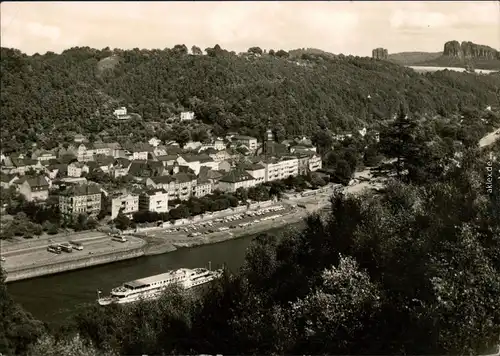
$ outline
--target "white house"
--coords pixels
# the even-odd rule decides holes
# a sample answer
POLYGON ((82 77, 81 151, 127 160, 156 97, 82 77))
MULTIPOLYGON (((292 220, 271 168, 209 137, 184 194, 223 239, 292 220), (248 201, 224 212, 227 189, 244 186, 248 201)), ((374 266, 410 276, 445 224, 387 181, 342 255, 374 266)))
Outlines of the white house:
POLYGON ((195 117, 194 112, 181 112, 180 117, 180 121, 190 121, 194 120, 195 117))
POLYGON ((83 173, 89 173, 89 168, 85 163, 81 162, 74 162, 70 164, 69 164, 67 169, 67 173, 68 177, 81 177, 83 173))
POLYGON ((201 162, 197 156, 183 155, 185 156, 180 156, 176 158, 177 163, 181 166, 187 166, 194 171, 195 174, 198 175, 200 171, 201 166, 201 162))
POLYGON ((152 138, 147 142, 151 145, 151 146, 156 147, 161 144, 162 141, 159 139, 155 137, 154 137, 152 138))
POLYGON ((308 168, 310 172, 316 171, 322 168, 322 160, 320 156, 315 154, 315 155, 310 156, 309 160, 308 161, 308 168))
POLYGON ((202 147, 204 145, 201 142, 197 141, 189 141, 184 145, 184 149, 189 150, 196 150, 202 147))
POLYGON ((216 138, 216 139, 212 141, 213 142, 207 144, 203 144, 200 148, 200 152, 201 151, 209 149, 213 149, 217 151, 225 150, 226 146, 223 139, 221 138, 216 138))
POLYGON ((116 197, 111 200, 111 219, 115 219, 121 211, 126 215, 130 217, 131 215, 139 210, 139 196, 135 195, 127 194, 125 195, 121 195, 116 197))
POLYGON ((118 118, 118 117, 127 115, 127 111, 126 107, 121 107, 117 109, 116 109, 113 114, 118 118))
POLYGON ((139 197, 139 210, 143 211, 147 211, 161 213, 168 212, 168 199, 169 195, 167 191, 163 189, 159 189, 155 190, 152 190, 148 192, 142 193, 139 197))
POLYGON ((363 129, 358 131, 361 136, 364 137, 366 135, 367 131, 366 127, 364 128, 363 129))
POLYGON ((49 193, 49 183, 45 177, 41 176, 36 177, 32 178, 23 177, 15 184, 19 184, 19 192, 25 197, 27 201, 44 201, 48 199, 49 193))
POLYGON ((245 171, 252 176, 255 180, 255 184, 261 184, 265 182, 266 173, 265 175, 266 170, 264 166, 260 164, 253 164, 245 167, 245 171))
POLYGON ((272 159, 266 160, 260 163, 266 168, 266 182, 277 180, 285 179, 291 176, 297 176, 299 173, 299 161, 297 157, 283 157, 279 159, 272 159))
POLYGON ((250 136, 236 135, 231 138, 232 142, 238 145, 243 145, 247 147, 251 150, 253 150, 257 149, 257 139, 255 138, 250 136))

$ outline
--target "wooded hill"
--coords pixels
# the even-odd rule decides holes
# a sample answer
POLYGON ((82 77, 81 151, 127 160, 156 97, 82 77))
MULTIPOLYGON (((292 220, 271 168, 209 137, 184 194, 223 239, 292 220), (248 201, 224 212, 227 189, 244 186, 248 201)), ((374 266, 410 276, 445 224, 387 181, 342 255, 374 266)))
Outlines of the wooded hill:
MULTIPOLYGON (((29 147, 36 141, 39 147, 52 148, 65 141, 71 141, 74 133, 82 133, 96 138, 104 129, 111 137, 130 134, 136 142, 152 135, 175 139, 176 133, 161 125, 155 130, 145 123, 160 122, 184 110, 191 110, 217 134, 237 130, 241 133, 262 137, 269 119, 276 134, 280 136, 309 135, 319 130, 329 129, 335 132, 363 127, 391 117, 398 109, 401 102, 405 102, 411 113, 451 115, 466 107, 483 108, 487 105, 500 105, 500 76, 478 76, 447 71, 422 75, 396 64, 364 58, 323 53, 292 52, 292 57, 284 50, 265 53, 256 46, 250 53, 237 55, 217 47, 206 49, 207 55, 191 55, 183 44, 172 49, 156 50, 120 50, 81 48, 72 48, 60 54, 51 53, 29 56, 15 49, 1 48, 1 80, 2 90, 0 118, 2 122, 1 138, 3 152, 9 152, 29 147), (119 106, 126 106, 130 112, 142 116, 125 123, 116 122, 111 112, 119 106)), ((195 47, 195 53, 202 52, 195 47)))

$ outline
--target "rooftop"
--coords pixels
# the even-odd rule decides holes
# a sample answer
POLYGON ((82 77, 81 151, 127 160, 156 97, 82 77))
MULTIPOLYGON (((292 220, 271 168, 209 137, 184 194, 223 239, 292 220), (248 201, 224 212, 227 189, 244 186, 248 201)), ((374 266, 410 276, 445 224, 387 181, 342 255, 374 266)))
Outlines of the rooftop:
POLYGON ((234 183, 247 181, 255 179, 249 174, 243 170, 237 169, 231 171, 224 176, 220 179, 221 182, 234 183))
POLYGON ((24 182, 28 182, 29 186, 32 188, 49 188, 49 184, 44 176, 29 177, 25 176, 16 181, 17 184, 23 184, 24 182))
POLYGON ((236 135, 231 138, 234 140, 256 140, 256 138, 254 137, 243 135, 236 135))
POLYGON ((81 196, 92 195, 101 194, 101 191, 99 186, 94 184, 84 184, 82 185, 73 185, 67 188, 62 192, 61 191, 60 195, 67 196, 81 196))

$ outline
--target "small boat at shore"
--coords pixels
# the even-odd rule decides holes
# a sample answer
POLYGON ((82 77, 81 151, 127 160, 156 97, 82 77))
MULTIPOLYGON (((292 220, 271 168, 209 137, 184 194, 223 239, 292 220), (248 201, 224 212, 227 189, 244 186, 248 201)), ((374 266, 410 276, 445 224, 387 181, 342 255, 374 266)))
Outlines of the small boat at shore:
POLYGON ((183 289, 187 290, 210 282, 218 278, 222 275, 222 269, 212 271, 212 270, 204 268, 198 268, 192 269, 183 268, 176 270, 124 283, 122 286, 112 289, 110 295, 105 297, 101 297, 101 291, 98 291, 98 303, 103 306, 115 303, 120 304, 130 303, 142 300, 151 300, 158 299, 164 290, 169 286, 176 284, 180 285, 183 289))

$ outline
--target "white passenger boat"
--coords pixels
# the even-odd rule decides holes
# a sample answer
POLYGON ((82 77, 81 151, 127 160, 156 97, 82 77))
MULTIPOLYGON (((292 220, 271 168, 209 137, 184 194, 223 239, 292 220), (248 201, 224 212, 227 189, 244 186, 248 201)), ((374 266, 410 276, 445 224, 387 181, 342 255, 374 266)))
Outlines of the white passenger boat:
POLYGON ((101 305, 108 305, 113 303, 122 304, 134 302, 141 300, 153 300, 159 298, 162 292, 169 286, 174 284, 178 284, 184 289, 190 289, 210 282, 222 275, 222 270, 218 270, 212 271, 205 268, 201 268, 189 269, 184 268, 145 278, 124 283, 122 286, 113 289, 108 297, 101 297, 101 291, 98 291, 98 303, 101 305))

